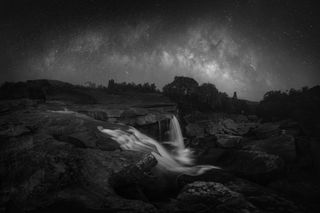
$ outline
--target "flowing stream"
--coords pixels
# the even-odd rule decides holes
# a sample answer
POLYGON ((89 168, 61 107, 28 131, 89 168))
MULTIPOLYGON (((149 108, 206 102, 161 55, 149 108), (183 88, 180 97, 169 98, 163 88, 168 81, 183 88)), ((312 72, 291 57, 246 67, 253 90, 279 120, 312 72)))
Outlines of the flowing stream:
POLYGON ((181 174, 185 174, 194 176, 202 174, 207 171, 214 168, 220 168, 215 166, 209 165, 194 165, 194 160, 191 149, 185 147, 183 137, 178 119, 174 115, 170 121, 169 140, 163 144, 169 144, 172 149, 168 149, 163 145, 157 141, 135 129, 136 128, 131 127, 126 131, 118 129, 114 130, 110 129, 105 129, 98 125, 98 129, 102 132, 110 136, 113 140, 117 141, 122 149, 127 150, 131 150, 143 152, 151 152, 158 161, 157 168, 165 172, 172 172, 181 174))

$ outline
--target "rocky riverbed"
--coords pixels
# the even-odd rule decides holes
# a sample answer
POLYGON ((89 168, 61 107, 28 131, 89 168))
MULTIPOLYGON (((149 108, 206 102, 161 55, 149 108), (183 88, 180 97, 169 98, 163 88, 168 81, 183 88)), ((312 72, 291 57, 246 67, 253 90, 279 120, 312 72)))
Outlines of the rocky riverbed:
POLYGON ((315 160, 312 154, 312 139, 305 135, 297 123, 290 121, 274 123, 261 123, 256 116, 211 114, 206 115, 192 114, 179 118, 183 126, 185 142, 193 151, 198 164, 209 164, 221 167, 197 176, 162 174, 153 172, 157 162, 151 153, 122 150, 118 143, 98 130, 97 126, 110 129, 119 129, 126 130, 130 125, 161 142, 166 139, 167 122, 172 114, 178 115, 176 105, 168 102, 143 105, 113 104, 78 104, 61 101, 44 101, 26 99, 2 100, 0 106, 0 137, 1 143, 0 176, 1 180, 0 197, 0 208, 2 212, 68 212, 72 211, 83 212, 314 212, 319 207, 318 200, 320 193, 320 187, 314 171, 315 160))

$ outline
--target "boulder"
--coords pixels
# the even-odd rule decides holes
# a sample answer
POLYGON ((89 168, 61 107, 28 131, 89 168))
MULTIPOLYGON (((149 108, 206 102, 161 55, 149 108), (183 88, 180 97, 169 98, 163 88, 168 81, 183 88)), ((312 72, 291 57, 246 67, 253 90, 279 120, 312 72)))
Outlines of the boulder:
POLYGON ((250 150, 260 151, 279 156, 283 159, 288 162, 293 162, 296 158, 296 151, 295 140, 293 136, 289 135, 282 135, 278 136, 275 136, 265 139, 250 141, 246 141, 242 146, 243 149, 250 150))

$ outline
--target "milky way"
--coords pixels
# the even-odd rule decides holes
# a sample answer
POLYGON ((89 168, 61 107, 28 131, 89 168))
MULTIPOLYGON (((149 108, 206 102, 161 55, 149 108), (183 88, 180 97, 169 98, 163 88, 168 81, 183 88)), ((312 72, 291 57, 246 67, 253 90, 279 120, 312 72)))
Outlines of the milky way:
MULTIPOLYGON (((196 8, 194 12, 191 5, 181 9, 175 16, 173 11, 165 12, 169 4, 160 5, 160 11, 136 9, 133 18, 127 14, 123 15, 123 7, 118 18, 104 17, 100 19, 90 13, 82 16, 69 22, 60 21, 57 25, 51 23, 48 28, 44 27, 46 22, 53 22, 55 15, 30 26, 30 30, 25 30, 20 34, 27 39, 18 38, 12 45, 4 44, 7 49, 6 56, 12 64, 3 66, 3 80, 22 80, 40 78, 55 79, 79 84, 90 81, 107 86, 108 79, 114 79, 119 82, 154 82, 159 89, 173 80, 175 75, 192 77, 200 83, 210 82, 216 85, 218 89, 231 95, 234 91, 238 91, 238 96, 245 99, 260 100, 266 91, 279 89, 283 90, 293 87, 311 86, 319 83, 318 64, 313 61, 315 53, 306 51, 299 39, 306 40, 308 35, 302 32, 303 28, 293 27, 286 22, 281 24, 281 16, 275 16, 277 24, 271 24, 273 16, 254 16, 262 5, 248 0, 245 7, 237 6, 239 1, 231 1, 227 4, 219 5, 211 10, 204 7, 196 8), (270 19, 267 26, 259 26, 264 22, 264 18, 270 19), (39 29, 32 38, 32 34, 39 24, 39 29), (188 15, 189 10, 193 12, 188 15)), ((3 26, 9 37, 20 30, 10 26, 10 20, 4 23, 10 27, 3 26)), ((67 19, 69 13, 63 13, 63 17, 67 19)), ((158 6, 161 1, 157 1, 152 7, 158 6)))

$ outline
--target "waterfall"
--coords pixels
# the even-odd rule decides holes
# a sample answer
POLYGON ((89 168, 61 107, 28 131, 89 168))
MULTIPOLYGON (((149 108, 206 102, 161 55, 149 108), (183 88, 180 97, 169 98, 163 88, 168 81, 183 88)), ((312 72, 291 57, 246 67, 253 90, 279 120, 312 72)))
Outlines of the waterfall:
POLYGON ((110 136, 113 140, 117 141, 122 149, 127 150, 131 150, 143 152, 150 152, 156 158, 158 162, 157 166, 160 170, 164 171, 184 174, 191 175, 199 175, 209 170, 217 167, 210 165, 194 165, 194 161, 191 150, 185 147, 181 130, 180 125, 177 118, 173 116, 170 122, 170 128, 169 141, 163 143, 169 144, 174 148, 171 150, 166 149, 162 144, 148 136, 140 132, 136 128, 131 127, 126 131, 118 129, 114 130, 108 129, 98 126, 98 129, 102 132, 110 136))

